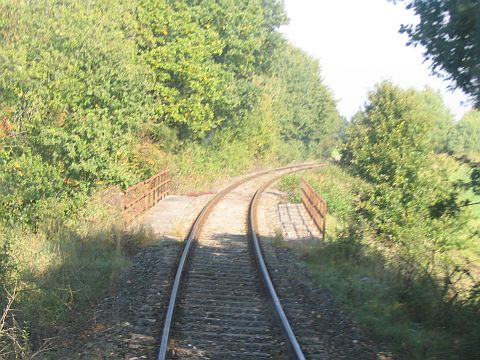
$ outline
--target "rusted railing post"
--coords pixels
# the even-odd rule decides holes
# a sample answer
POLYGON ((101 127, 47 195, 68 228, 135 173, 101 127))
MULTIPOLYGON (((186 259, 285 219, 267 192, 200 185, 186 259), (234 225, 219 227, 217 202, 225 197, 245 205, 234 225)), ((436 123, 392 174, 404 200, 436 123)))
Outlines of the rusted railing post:
POLYGON ((321 233, 323 239, 325 239, 326 229, 326 219, 328 210, 328 206, 325 200, 317 193, 313 189, 309 183, 305 181, 302 181, 302 187, 301 185, 302 195, 302 202, 305 208, 315 224, 321 233))

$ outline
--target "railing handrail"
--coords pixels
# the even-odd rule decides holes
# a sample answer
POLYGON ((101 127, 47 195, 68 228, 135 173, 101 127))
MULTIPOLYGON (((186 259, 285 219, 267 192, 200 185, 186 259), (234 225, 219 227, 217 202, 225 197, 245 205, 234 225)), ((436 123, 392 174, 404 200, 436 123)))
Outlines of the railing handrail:
POLYGON ((128 193, 137 188, 141 186, 149 183, 155 178, 164 174, 168 174, 170 170, 166 169, 155 174, 149 178, 145 180, 139 182, 127 188, 124 192, 124 193, 128 193))
POLYGON ((122 209, 124 221, 126 225, 130 224, 146 211, 168 195, 169 190, 168 185, 171 180, 168 176, 169 170, 165 169, 147 179, 129 187, 123 192, 123 205, 122 209))
POLYGON ((325 238, 326 224, 326 218, 328 211, 328 204, 313 188, 306 180, 302 180, 302 202, 305 208, 315 224, 320 231, 323 239, 325 238))

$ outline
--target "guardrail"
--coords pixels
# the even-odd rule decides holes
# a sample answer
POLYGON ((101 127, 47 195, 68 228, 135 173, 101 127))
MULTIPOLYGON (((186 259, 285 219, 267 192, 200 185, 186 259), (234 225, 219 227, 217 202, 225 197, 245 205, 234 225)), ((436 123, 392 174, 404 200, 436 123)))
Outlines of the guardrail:
POLYGON ((320 231, 323 240, 325 238, 326 224, 326 219, 328 211, 328 207, 327 203, 312 187, 308 182, 302 180, 302 203, 317 227, 320 231))
POLYGON ((145 212, 152 207, 158 202, 163 199, 168 195, 170 179, 168 170, 164 170, 146 180, 136 184, 128 188, 124 191, 122 212, 125 225, 128 225, 137 219, 145 212))

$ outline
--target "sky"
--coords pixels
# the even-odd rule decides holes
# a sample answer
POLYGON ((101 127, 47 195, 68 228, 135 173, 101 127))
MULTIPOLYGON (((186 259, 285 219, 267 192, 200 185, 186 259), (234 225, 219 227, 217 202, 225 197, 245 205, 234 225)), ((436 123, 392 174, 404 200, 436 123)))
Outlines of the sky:
POLYGON ((291 22, 281 28, 281 32, 295 45, 320 60, 322 78, 327 86, 331 89, 338 103, 338 108, 341 114, 349 118, 358 111, 367 99, 368 91, 373 89, 375 84, 383 80, 389 80, 403 87, 413 87, 420 90, 427 85, 441 92, 446 105, 451 109, 457 120, 470 108, 467 95, 457 89, 454 93, 447 88, 450 83, 430 74, 429 63, 425 63, 422 55, 423 49, 405 46, 409 36, 398 32, 401 24, 417 23, 413 10, 406 10, 403 4, 394 4, 386 0, 284 0, 287 13, 291 22))

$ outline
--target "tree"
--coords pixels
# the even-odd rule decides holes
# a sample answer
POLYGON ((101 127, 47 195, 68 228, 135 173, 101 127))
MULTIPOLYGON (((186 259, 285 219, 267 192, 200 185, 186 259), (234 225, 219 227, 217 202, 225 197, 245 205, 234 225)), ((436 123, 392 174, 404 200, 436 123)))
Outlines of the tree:
POLYGON ((330 90, 324 84, 321 77, 321 71, 319 62, 301 50, 287 43, 283 47, 279 47, 272 60, 272 77, 276 79, 276 93, 273 98, 274 111, 280 125, 282 140, 296 147, 303 147, 308 154, 324 155, 332 146, 338 138, 342 124, 340 116, 336 108, 336 103, 330 90))
POLYGON ((413 9, 416 15, 421 19, 417 25, 402 25, 400 31, 409 35, 410 39, 408 45, 425 45, 424 57, 431 62, 431 67, 433 72, 453 81, 455 87, 461 89, 473 99, 476 107, 480 107, 480 2, 476 0, 410 0, 407 5, 407 9, 413 9))
POLYGON ((467 155, 480 152, 480 111, 476 110, 470 110, 462 117, 452 130, 449 142, 449 149, 458 154, 465 154, 467 155))
POLYGON ((403 90, 388 82, 383 82, 375 90, 369 94, 369 99, 364 111, 356 114, 346 133, 345 147, 342 152, 342 162, 347 165, 352 172, 365 180, 371 187, 366 190, 362 196, 362 211, 375 228, 392 240, 399 240, 401 229, 407 224, 412 212, 416 212, 415 206, 420 188, 419 181, 420 170, 425 163, 429 151, 428 130, 430 121, 422 105, 420 97, 413 90, 403 90))
POLYGON ((156 122, 177 129, 181 140, 208 140, 221 128, 234 124, 239 127, 245 119, 247 113, 252 110, 259 100, 259 90, 252 82, 253 77, 264 70, 263 66, 278 35, 274 30, 286 20, 283 10, 278 1, 265 2, 260 0, 237 1, 229 0, 214 1, 182 0, 141 0, 138 10, 137 42, 140 54, 155 74, 155 87, 153 91, 156 102, 156 122))
POLYGON ((434 151, 438 153, 448 151, 448 146, 449 136, 451 133, 454 126, 454 118, 452 113, 444 103, 442 98, 439 92, 427 86, 420 94, 422 96, 431 125, 429 132, 430 141, 433 147, 434 151))
POLYGON ((359 190, 358 210, 376 232, 389 244, 400 244, 406 249, 417 249, 424 244, 434 244, 434 249, 452 242, 448 236, 447 225, 454 214, 451 210, 456 208, 453 186, 449 183, 448 178, 440 169, 433 168, 432 163, 433 148, 429 133, 433 120, 429 113, 423 94, 414 90, 404 90, 388 82, 384 82, 378 85, 370 95, 364 110, 356 115, 347 129, 345 142, 342 154, 342 161, 354 175, 361 177, 367 185, 359 190))

